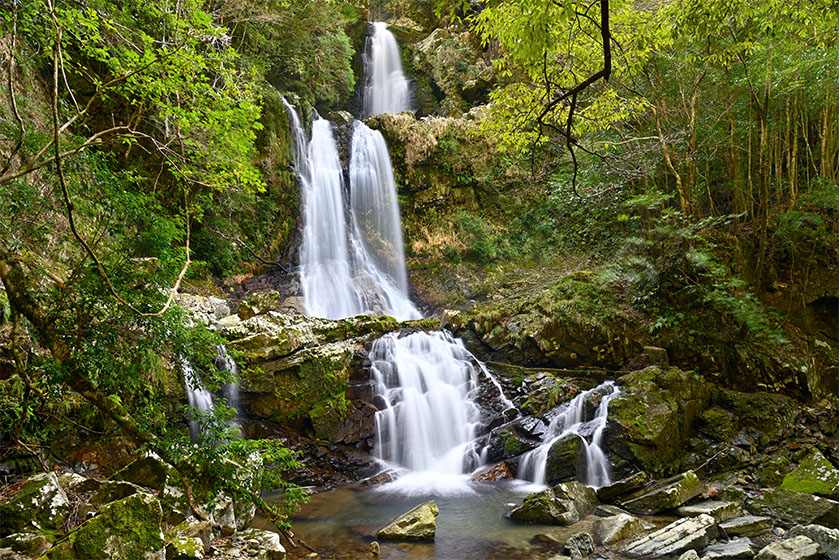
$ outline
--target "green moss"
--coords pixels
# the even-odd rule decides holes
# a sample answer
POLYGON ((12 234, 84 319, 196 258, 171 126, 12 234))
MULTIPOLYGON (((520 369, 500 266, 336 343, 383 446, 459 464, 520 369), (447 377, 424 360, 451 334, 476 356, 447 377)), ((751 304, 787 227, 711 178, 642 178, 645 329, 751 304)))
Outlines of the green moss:
POLYGON ((797 468, 784 477, 781 488, 791 491, 827 497, 836 498, 838 491, 838 470, 816 449, 801 462, 797 468))
POLYGON ((148 494, 137 494, 109 504, 100 509, 98 515, 83 523, 62 542, 45 554, 44 558, 51 560, 71 558, 90 558, 136 560, 145 560, 147 554, 164 548, 164 542, 161 530, 162 511, 160 503, 155 497, 148 494))

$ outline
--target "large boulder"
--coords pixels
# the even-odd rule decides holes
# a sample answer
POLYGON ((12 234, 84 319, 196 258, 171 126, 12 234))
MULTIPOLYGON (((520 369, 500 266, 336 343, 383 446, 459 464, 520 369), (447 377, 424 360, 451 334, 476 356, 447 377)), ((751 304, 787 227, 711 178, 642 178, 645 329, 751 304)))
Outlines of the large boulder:
POLYGON ((833 528, 838 528, 838 502, 819 497, 783 489, 774 489, 755 499, 747 502, 746 506, 749 511, 755 515, 772 517, 775 522, 783 527, 789 528, 798 525, 806 525, 814 523, 833 528))
POLYGON ((29 478, 8 503, 0 506, 0 535, 7 535, 22 532, 38 532, 42 530, 58 530, 67 518, 70 510, 67 497, 55 473, 50 472, 35 475, 29 478))
POLYGON ((587 461, 586 448, 580 436, 572 433, 559 439, 549 447, 546 457, 545 478, 547 484, 555 485, 561 482, 575 479, 579 473, 585 473, 587 461))
POLYGON ((770 544, 761 550, 756 556, 756 560, 815 560, 825 557, 818 544, 804 535, 800 535, 795 537, 770 544))
POLYGON ((650 486, 646 487, 622 500, 621 505, 626 509, 635 513, 650 515, 678 507, 693 498, 701 494, 706 488, 693 471, 688 471, 682 474, 667 480, 658 482, 650 486))
POLYGON ((568 482, 527 496, 521 505, 510 511, 509 516, 514 520, 531 523, 570 525, 578 521, 584 516, 598 503, 594 490, 577 482, 568 482))
POLYGON ((796 468, 785 476, 781 485, 783 489, 837 499, 838 491, 838 470, 815 448, 796 468))
POLYGON ((695 422, 710 403, 713 390, 701 377, 692 372, 685 372, 675 368, 665 369, 656 366, 652 366, 618 378, 617 383, 622 389, 622 395, 610 402, 609 426, 605 442, 607 448, 630 462, 643 465, 645 470, 655 475, 669 475, 674 473, 678 467, 684 444, 693 432, 695 422))
POLYGON ((97 515, 83 523, 63 540, 59 542, 44 555, 45 560, 89 559, 94 558, 102 560, 165 560, 164 538, 161 530, 162 512, 159 500, 149 493, 138 493, 126 498, 109 503, 102 507, 97 515))
POLYGON ((718 532, 715 520, 709 515, 702 514, 696 517, 680 519, 631 543, 631 544, 623 549, 626 554, 645 556, 656 556, 677 555, 689 550, 700 550, 704 548, 716 537, 718 532))
POLYGON ((803 535, 809 538, 818 544, 824 553, 832 560, 838 560, 838 546, 840 545, 838 533, 838 529, 832 529, 819 525, 811 524, 813 525, 798 525, 794 527, 787 533, 786 537, 790 538, 803 535))
POLYGON ((609 502, 618 497, 629 493, 643 486, 649 480, 646 472, 640 471, 639 472, 617 481, 596 489, 596 494, 599 500, 603 502, 609 502))
POLYGON ((563 547, 563 552, 573 558, 579 558, 588 557, 595 549, 594 541, 591 535, 585 532, 578 532, 567 540, 563 547))
POLYGON ((594 529, 602 544, 609 544, 615 542, 621 541, 630 537, 643 533, 645 529, 640 520, 637 518, 628 514, 620 514, 612 516, 600 518, 594 522, 594 529))
POLYGON ((280 542, 279 536, 276 532, 258 529, 249 529, 238 533, 238 536, 249 543, 249 555, 257 560, 286 560, 286 551, 280 542), (256 551, 256 554, 251 554, 251 551, 256 551))
POLYGON ((417 506, 411 510, 395 519, 379 530, 376 535, 380 540, 388 540, 409 541, 434 539, 436 528, 436 522, 435 517, 440 513, 435 501, 428 501, 417 506))

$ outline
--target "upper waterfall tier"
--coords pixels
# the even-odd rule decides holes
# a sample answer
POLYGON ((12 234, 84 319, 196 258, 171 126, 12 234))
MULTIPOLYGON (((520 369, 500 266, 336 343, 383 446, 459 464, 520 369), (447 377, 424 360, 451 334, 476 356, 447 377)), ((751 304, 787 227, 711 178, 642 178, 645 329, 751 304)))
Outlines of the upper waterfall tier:
POLYGON ((367 79, 364 94, 364 112, 366 116, 388 113, 395 113, 412 109, 411 102, 410 83, 403 70, 397 41, 384 22, 376 22, 372 24, 372 33, 367 42, 367 54, 365 60, 365 67, 367 79))

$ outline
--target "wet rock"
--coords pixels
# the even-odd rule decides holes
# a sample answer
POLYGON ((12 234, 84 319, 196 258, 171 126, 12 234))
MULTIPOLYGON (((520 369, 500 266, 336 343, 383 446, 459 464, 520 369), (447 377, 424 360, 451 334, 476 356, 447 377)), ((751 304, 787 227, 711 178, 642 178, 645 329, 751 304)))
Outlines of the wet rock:
POLYGON ((800 535, 795 537, 771 544, 762 549, 755 558, 758 560, 815 560, 824 556, 818 544, 804 535, 800 535))
POLYGON ((777 489, 766 492, 763 496, 747 502, 746 506, 749 512, 755 515, 771 517, 775 522, 783 527, 788 528, 798 525, 805 525, 814 523, 833 528, 838 528, 838 502, 819 497, 783 489, 777 489))
POLYGON ((236 534, 241 538, 245 540, 249 543, 249 550, 257 552, 252 557, 258 560, 285 560, 287 555, 285 548, 281 545, 279 535, 271 531, 256 529, 249 529, 236 534))
POLYGON ((772 528, 773 524, 771 518, 758 516, 747 515, 732 518, 722 522, 719 525, 720 530, 725 534, 729 536, 737 536, 750 537, 760 535, 769 532, 772 528))
POLYGON ((798 525, 791 529, 786 536, 790 538, 803 535, 809 538, 818 544, 824 553, 832 560, 838 560, 838 547, 840 543, 838 541, 838 529, 832 529, 819 525, 811 524, 813 525, 798 525))
POLYGON ((0 547, 8 548, 15 552, 31 557, 38 557, 51 546, 45 535, 37 533, 14 533, 4 538, 0 538, 0 547))
POLYGON ((815 448, 796 468, 785 476, 781 485, 783 489, 837 499, 838 491, 838 470, 815 448))
POLYGON ((695 504, 678 507, 676 510, 677 515, 684 517, 695 517, 701 514, 706 514, 710 515, 718 522, 724 521, 742 514, 743 512, 739 504, 732 502, 726 502, 714 500, 710 500, 695 504))
POLYGON ((602 544, 607 544, 623 540, 644 532, 645 528, 639 519, 628 514, 623 513, 616 515, 599 519, 594 522, 594 529, 599 539, 602 544))
POLYGON ((585 532, 578 532, 568 539, 564 545, 563 552, 573 558, 581 558, 590 555, 595 549, 595 545, 592 536, 585 532))
POLYGON ((609 420, 610 426, 605 439, 606 447, 632 463, 642 465, 647 472, 662 475, 672 474, 683 451, 682 446, 692 436, 695 421, 710 403, 712 391, 710 386, 692 372, 684 372, 676 368, 666 369, 652 366, 618 378, 617 384, 622 387, 622 395, 611 402, 609 420))
POLYGON ((506 462, 502 462, 491 466, 474 475, 470 480, 477 482, 483 482, 501 480, 505 480, 514 478, 509 466, 506 462))
POLYGON ((705 492, 705 487, 693 471, 688 471, 682 474, 667 480, 659 482, 649 487, 644 488, 634 495, 621 501, 621 506, 634 513, 651 515, 680 506, 689 500, 705 492))
POLYGON ((596 493, 599 500, 603 502, 608 502, 615 498, 633 491, 639 488, 648 481, 648 476, 643 470, 630 476, 602 487, 596 489, 596 493))
POLYGON ((508 426, 503 426, 492 431, 484 441, 484 446, 487 458, 490 462, 498 462, 511 459, 536 448, 539 444, 539 440, 533 439, 526 439, 520 436, 517 431, 508 426))
POLYGON ((436 528, 436 522, 435 518, 439 512, 437 504, 433 501, 428 501, 416 507, 387 524, 376 533, 377 538, 381 540, 402 540, 406 541, 417 540, 429 540, 434 539, 436 528))
POLYGON ((585 472, 587 462, 586 449, 579 435, 573 433, 560 438, 547 451, 545 474, 547 484, 554 485, 564 481, 575 479, 578 472, 585 472))
POLYGON ((69 505, 67 497, 60 485, 56 474, 51 472, 34 475, 29 478, 8 503, 0 506, 0 534, 8 535, 14 533, 45 530, 58 530, 67 518, 69 514, 69 505))
POLYGON ((680 519, 659 530, 644 536, 623 549, 628 554, 647 556, 676 555, 691 549, 698 550, 705 548, 717 535, 717 527, 714 519, 710 515, 702 514, 697 517, 680 519))
POLYGON ((593 490, 577 482, 567 482, 528 496, 524 499, 523 504, 513 509, 508 515, 513 519, 524 522, 549 524, 569 525, 578 521, 590 511, 597 503, 597 499, 593 490))
POLYGON ((84 522, 63 540, 59 542, 44 555, 45 560, 56 560, 96 558, 102 560, 161 560, 165 559, 164 540, 161 531, 162 512, 160 503, 156 497, 146 493, 138 493, 123 499, 107 504, 101 508, 96 516, 84 522))
POLYGON ((708 546, 703 552, 702 557, 711 560, 745 560, 753 558, 753 552, 748 539, 740 539, 717 543, 708 546))
POLYGON ((197 537, 178 537, 170 542, 166 547, 166 560, 201 560, 204 556, 204 548, 201 539, 197 537))

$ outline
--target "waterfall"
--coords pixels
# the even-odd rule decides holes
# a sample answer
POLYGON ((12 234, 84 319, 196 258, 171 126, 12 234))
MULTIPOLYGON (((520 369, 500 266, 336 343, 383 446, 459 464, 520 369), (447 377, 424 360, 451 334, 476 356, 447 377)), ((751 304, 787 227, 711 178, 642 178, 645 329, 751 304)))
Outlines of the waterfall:
POLYGON ((586 485, 594 487, 600 487, 611 482, 609 464, 601 447, 603 432, 606 425, 609 402, 621 394, 612 381, 608 381, 590 390, 579 394, 560 409, 558 414, 552 419, 540 446, 522 456, 519 467, 519 477, 541 484, 546 484, 546 468, 549 451, 554 443, 570 435, 580 437, 586 456, 586 473, 579 473, 586 485), (601 400, 592 418, 586 418, 587 404, 595 395, 600 395, 601 400))
MULTIPOLYGON (((229 428, 235 428, 241 436, 241 429, 238 421, 239 411, 239 371, 234 359, 230 355, 223 344, 216 346, 217 356, 214 360, 214 365, 220 371, 229 372, 233 380, 222 385, 221 389, 216 395, 207 389, 196 375, 192 366, 186 358, 181 360, 188 402, 189 406, 203 413, 209 411, 215 404, 220 396, 224 398, 227 406, 236 411, 236 418, 230 421, 229 428)), ((190 420, 190 432, 194 441, 201 432, 201 427, 195 420, 190 420)))
POLYGON ((478 373, 474 365, 474 359, 459 340, 444 332, 417 332, 400 338, 391 333, 374 342, 370 353, 371 371, 375 386, 375 401, 380 409, 375 415, 376 433, 374 456, 393 467, 412 471, 412 477, 405 477, 409 487, 429 488, 463 484, 462 475, 478 466, 479 460, 473 442, 479 419, 479 409, 471 398, 477 387, 478 373))
MULTIPOLYGON (((182 368, 187 396, 189 406, 201 412, 206 412, 213 406, 212 396, 197 377, 191 365, 186 359, 182 359, 182 368)), ((189 420, 191 438, 195 439, 200 432, 200 427, 196 421, 189 420)))
POLYGON ((350 165, 350 212, 347 216, 342 168, 330 122, 319 118, 312 123, 312 137, 308 143, 296 111, 286 102, 291 124, 296 174, 301 182, 303 211, 303 239, 300 255, 301 265, 300 274, 305 306, 308 315, 336 319, 365 314, 388 314, 400 320, 419 319, 421 315, 408 296, 401 228, 396 190, 388 152, 382 135, 360 122, 354 122, 350 165))
POLYGON ((300 255, 302 288, 307 315, 335 319, 358 315, 364 311, 361 298, 355 289, 349 255, 347 229, 344 206, 342 168, 329 121, 319 118, 312 123, 312 136, 308 146, 307 163, 297 167, 307 169, 311 174, 309 181, 303 180, 303 173, 298 173, 302 180, 303 230, 303 239, 300 255))
POLYGON ((367 40, 366 47, 365 68, 367 79, 364 95, 364 112, 366 116, 388 113, 395 113, 412 109, 410 99, 410 83, 403 71, 398 45, 394 35, 389 31, 386 22, 376 22, 371 24, 372 32, 367 40))

